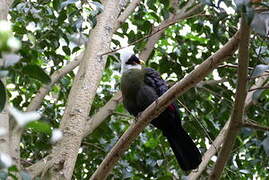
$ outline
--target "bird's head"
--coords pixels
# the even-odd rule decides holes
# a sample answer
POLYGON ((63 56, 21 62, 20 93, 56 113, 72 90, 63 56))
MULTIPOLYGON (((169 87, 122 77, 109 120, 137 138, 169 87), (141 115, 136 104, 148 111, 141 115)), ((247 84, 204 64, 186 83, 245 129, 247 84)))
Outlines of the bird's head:
POLYGON ((140 69, 143 67, 140 65, 145 63, 137 57, 134 52, 132 48, 130 47, 126 48, 125 48, 119 51, 121 63, 121 71, 122 73, 130 69, 140 69))

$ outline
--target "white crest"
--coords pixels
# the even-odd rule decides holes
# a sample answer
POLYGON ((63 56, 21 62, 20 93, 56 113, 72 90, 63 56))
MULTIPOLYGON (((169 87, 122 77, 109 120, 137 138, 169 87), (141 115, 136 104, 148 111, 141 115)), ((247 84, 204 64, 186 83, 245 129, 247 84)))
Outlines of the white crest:
POLYGON ((126 65, 126 63, 132 55, 136 55, 135 54, 133 50, 134 46, 130 46, 128 47, 127 47, 118 51, 120 55, 121 65, 121 73, 122 73, 130 69, 140 69, 142 68, 140 64, 132 65, 126 65))
POLYGON ((124 48, 118 51, 120 55, 120 58, 121 62, 125 64, 131 56, 135 54, 133 50, 133 46, 129 46, 129 47, 124 48))

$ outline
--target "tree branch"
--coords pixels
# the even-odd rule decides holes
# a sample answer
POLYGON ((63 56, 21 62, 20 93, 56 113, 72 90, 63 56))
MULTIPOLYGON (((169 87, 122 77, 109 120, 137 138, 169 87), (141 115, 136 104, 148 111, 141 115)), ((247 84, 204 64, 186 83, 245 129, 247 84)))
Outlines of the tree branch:
POLYGON ((241 20, 241 25, 240 27, 241 31, 240 35, 239 52, 239 59, 238 78, 235 99, 234 108, 231 117, 231 122, 228 129, 227 136, 226 136, 222 147, 216 163, 212 172, 209 179, 214 180, 219 179, 226 163, 232 150, 236 137, 240 129, 240 126, 243 120, 244 109, 244 105, 247 94, 248 67, 249 55, 248 53, 250 32, 250 28, 245 19, 243 17, 241 20))
MULTIPOLYGON (((4 129, 6 131, 4 135, 0 136, 0 152, 8 154, 13 160, 13 162, 16 166, 17 164, 18 170, 20 167, 20 152, 18 148, 18 146, 12 146, 14 145, 13 142, 14 139, 20 137, 20 136, 13 137, 12 134, 12 129, 13 121, 11 120, 7 111, 7 102, 2 112, 0 112, 0 127, 4 129)), ((12 3, 13 3, 13 0, 0 0, 0 20, 4 20, 6 21, 8 16, 8 12, 12 3)), ((6 79, 4 78, 1 79, 4 84, 6 83, 6 79)), ((1 62, 1 57, 0 60, 1 62)))
POLYGON ((231 120, 227 121, 225 125, 220 132, 213 142, 210 147, 204 154, 202 158, 202 161, 199 166, 197 171, 193 171, 189 174, 187 179, 190 180, 196 180, 206 168, 208 163, 209 163, 213 155, 214 155, 218 152, 220 148, 223 143, 224 139, 227 135, 227 131, 230 121, 231 120))
POLYGON ((269 127, 267 126, 263 126, 253 122, 243 122, 242 125, 244 127, 246 127, 258 130, 265 131, 269 131, 269 127))
POLYGON ((97 18, 97 25, 91 30, 90 37, 80 65, 70 92, 68 98, 68 102, 66 106, 64 114, 61 120, 60 127, 64 134, 63 138, 53 147, 52 152, 55 156, 52 160, 49 161, 43 172, 46 179, 46 170, 49 170, 49 174, 52 175, 53 179, 71 179, 82 139, 86 121, 100 80, 106 63, 106 56, 100 57, 97 53, 108 51, 111 43, 113 32, 112 30, 117 17, 121 9, 120 5, 123 1, 116 0, 105 1, 105 6, 104 10, 97 18))
POLYGON ((233 54, 237 48, 239 40, 239 33, 236 33, 232 39, 228 42, 219 50, 211 56, 201 64, 194 70, 184 78, 172 87, 164 94, 160 97, 153 103, 137 118, 137 122, 131 125, 127 130, 121 137, 112 149, 107 155, 103 161, 95 172, 90 179, 98 180, 99 179, 105 179, 116 163, 122 155, 128 148, 133 141, 144 128, 149 124, 151 120, 155 118, 173 101, 179 96, 194 86, 199 82, 209 73, 221 63, 233 54))
MULTIPOLYGON (((219 148, 223 143, 224 137, 227 136, 223 134, 223 131, 227 132, 227 127, 229 122, 230 124, 230 118, 214 141, 214 143, 212 144, 208 150, 207 150, 202 159, 203 159, 198 169, 198 171, 194 171, 190 173, 188 177, 190 180, 194 180, 197 179, 206 168, 206 166, 209 162, 212 156, 218 152, 219 148), (216 143, 215 142, 218 142, 221 141, 220 144, 216 143), (214 149, 216 150, 215 153, 213 153, 214 149)), ((254 92, 252 91, 253 92, 248 92, 245 102, 244 108, 245 106, 245 113, 249 107, 253 104, 255 103, 253 98, 252 97, 254 92)), ((253 88, 262 86, 267 79, 268 78, 262 77, 260 77, 256 82, 251 88, 251 89, 253 88)), ((245 124, 241 125, 244 126, 244 125, 245 124)), ((227 134, 226 132, 225 134, 227 134)))
MULTIPOLYGON (((162 31, 172 25, 178 22, 176 21, 171 21, 170 23, 166 23, 165 26, 159 27, 156 31, 149 34, 137 40, 136 40, 128 45, 128 46, 117 48, 119 49, 115 49, 104 53, 102 53, 99 55, 102 56, 112 54, 120 50, 130 46, 136 44, 141 41, 150 37, 151 37, 156 34, 162 31)), ((193 17, 194 16, 190 16, 184 17, 182 15, 179 14, 173 18, 180 20, 178 19, 183 19, 183 18, 185 19, 193 17)), ((196 11, 202 7, 202 6, 202 5, 200 4, 196 5, 197 9, 195 8, 194 7, 195 11, 196 11)), ((193 13, 195 12, 193 11, 189 11, 193 13)))
POLYGON ((250 91, 254 91, 264 89, 269 89, 269 86, 267 84, 266 86, 254 88, 248 90, 250 93, 250 91))
MULTIPOLYGON (((212 156, 218 152, 219 148, 223 143, 224 137, 227 136, 223 134, 223 132, 224 130, 226 135, 228 123, 230 123, 230 119, 229 119, 219 134, 214 141, 214 142, 206 152, 203 157, 202 159, 203 159, 198 169, 198 171, 194 171, 190 173, 188 177, 190 180, 194 180, 197 179, 206 168, 206 166, 209 162, 212 156), (214 149, 216 150, 215 153, 213 153, 214 149), (218 142, 221 141, 220 144, 215 142, 218 142)), ((245 106, 245 113, 247 109, 247 108, 252 105, 254 100, 252 97, 254 92, 248 92, 245 102, 244 108, 245 106)), ((251 88, 262 86, 263 84, 266 80, 266 78, 262 77, 258 79, 258 80, 251 88)), ((241 126, 244 126, 244 122, 243 125, 241 126)))
POLYGON ((136 7, 140 4, 140 0, 132 0, 129 4, 121 14, 118 18, 113 29, 114 32, 120 27, 122 23, 124 23, 129 16, 131 14, 132 14, 136 7))
POLYGON ((227 82, 229 80, 225 78, 223 78, 219 80, 212 80, 202 81, 197 84, 197 87, 201 87, 207 85, 215 85, 221 83, 227 82))
POLYGON ((50 90, 54 84, 58 82, 63 76, 70 72, 79 65, 80 62, 83 55, 83 53, 81 53, 72 61, 70 62, 65 66, 60 69, 59 69, 52 74, 50 78, 51 78, 51 82, 49 84, 45 84, 40 88, 35 96, 31 101, 27 108, 27 111, 34 111, 38 109, 41 105, 42 102, 44 98, 50 90))
POLYGON ((117 106, 122 100, 121 92, 120 91, 116 93, 103 107, 99 109, 97 113, 96 113, 91 117, 88 119, 84 130, 84 137, 91 133, 109 116, 113 113, 117 106))
POLYGON ((154 46, 161 36, 162 34, 169 26, 174 24, 180 21, 188 18, 202 11, 203 4, 199 4, 195 6, 190 9, 187 8, 189 8, 194 4, 195 0, 192 0, 188 2, 182 9, 176 8, 176 13, 171 15, 170 16, 169 18, 165 20, 159 25, 153 28, 152 32, 151 33, 152 35, 146 43, 144 51, 140 54, 140 59, 145 60, 147 60, 149 57, 151 53, 154 48, 154 46))

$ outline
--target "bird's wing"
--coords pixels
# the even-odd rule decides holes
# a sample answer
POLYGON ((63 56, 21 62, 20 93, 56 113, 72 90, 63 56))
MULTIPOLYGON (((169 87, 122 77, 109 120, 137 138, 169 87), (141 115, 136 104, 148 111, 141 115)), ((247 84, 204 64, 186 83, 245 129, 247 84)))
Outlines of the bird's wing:
MULTIPOLYGON (((151 68, 144 68, 145 72, 145 78, 144 80, 145 84, 146 84, 154 89, 158 96, 160 96, 165 93, 168 89, 168 86, 165 80, 162 79, 159 73, 155 70, 151 68)), ((170 111, 175 112, 178 114, 178 108, 176 103, 171 103, 173 104, 168 105, 167 109, 170 111)))
POLYGON ((162 79, 159 73, 155 70, 151 68, 144 68, 145 73, 144 80, 145 84, 146 84, 154 89, 158 95, 159 96, 160 96, 165 93, 168 89, 168 87, 166 81, 162 79))

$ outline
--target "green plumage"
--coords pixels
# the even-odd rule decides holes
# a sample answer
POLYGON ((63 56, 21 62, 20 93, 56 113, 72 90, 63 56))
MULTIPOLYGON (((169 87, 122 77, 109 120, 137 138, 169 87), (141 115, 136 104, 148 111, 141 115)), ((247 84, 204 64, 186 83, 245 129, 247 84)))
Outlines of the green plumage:
POLYGON ((121 89, 123 96, 123 103, 126 108, 132 115, 137 116, 137 114, 141 112, 147 107, 155 100, 159 97, 158 96, 153 88, 145 83, 145 78, 146 72, 144 68, 140 69, 131 69, 123 73, 121 81, 121 89))
POLYGON ((136 94, 138 89, 145 84, 144 81, 144 76, 145 72, 143 70, 135 69, 131 69, 123 73, 121 80, 121 89, 123 93, 126 97, 127 98, 134 99, 134 98, 136 94))

